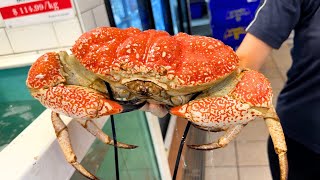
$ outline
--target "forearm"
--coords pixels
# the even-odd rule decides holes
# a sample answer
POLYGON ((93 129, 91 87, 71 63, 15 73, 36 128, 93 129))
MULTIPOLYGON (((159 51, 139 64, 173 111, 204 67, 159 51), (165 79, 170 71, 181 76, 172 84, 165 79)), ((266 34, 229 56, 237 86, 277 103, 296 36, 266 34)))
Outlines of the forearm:
POLYGON ((262 41, 251 34, 249 33, 248 32, 246 36, 239 47, 236 52, 240 60, 240 66, 242 67, 249 68, 255 70, 259 70, 265 61, 266 59, 270 54, 272 50, 272 48, 268 45, 262 41))

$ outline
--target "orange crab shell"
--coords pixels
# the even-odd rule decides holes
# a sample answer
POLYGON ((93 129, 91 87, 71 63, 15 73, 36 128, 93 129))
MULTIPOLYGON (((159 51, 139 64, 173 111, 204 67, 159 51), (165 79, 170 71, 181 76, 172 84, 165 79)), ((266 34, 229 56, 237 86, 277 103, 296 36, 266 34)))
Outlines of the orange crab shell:
POLYGON ((54 86, 62 82, 65 82, 66 80, 62 73, 61 69, 61 65, 59 61, 59 56, 57 53, 51 52, 45 54, 38 58, 36 62, 30 68, 26 82, 28 87, 34 89, 46 88, 54 86))
POLYGON ((157 82, 166 84, 172 89, 177 89, 185 87, 193 87, 199 85, 208 84, 223 78, 235 70, 238 66, 239 60, 235 53, 230 47, 225 45, 220 41, 213 38, 197 36, 192 36, 182 33, 172 36, 163 31, 149 30, 142 32, 133 28, 123 30, 109 27, 102 27, 93 30, 81 36, 73 47, 72 51, 80 62, 88 69, 102 77, 106 77, 114 81, 118 81, 122 79, 130 79, 136 76, 151 77, 157 78, 157 82))
POLYGON ((265 76, 258 72, 256 71, 251 70, 244 72, 244 75, 242 76, 240 81, 235 88, 231 93, 231 94, 235 99, 239 99, 242 103, 247 103, 252 106, 259 107, 271 107, 272 103, 272 99, 273 95, 271 85, 270 83, 265 76))

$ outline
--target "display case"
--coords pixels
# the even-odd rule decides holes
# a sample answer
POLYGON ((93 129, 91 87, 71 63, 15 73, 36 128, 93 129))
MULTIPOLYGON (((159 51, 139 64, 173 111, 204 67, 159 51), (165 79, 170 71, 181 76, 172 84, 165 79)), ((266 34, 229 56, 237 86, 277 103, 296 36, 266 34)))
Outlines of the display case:
POLYGON ((30 66, 25 67, 5 69, 0 69, 0 118, 0 151, 3 149, 15 138, 29 125, 42 113, 45 109, 38 101, 31 96, 25 84, 26 79, 30 66))
MULTIPOLYGON (((135 149, 118 149, 119 173, 120 179, 161 179, 160 173, 154 148, 154 145, 145 113, 141 111, 136 111, 115 115, 115 120, 117 136, 117 140, 125 143, 137 145, 139 147, 135 149)), ((113 146, 107 145, 98 140, 95 140, 82 161, 82 164, 91 172, 95 174, 102 179, 116 179, 115 156, 113 146)), ((111 127, 111 122, 109 119, 102 129, 105 133, 110 135, 112 134, 111 127)), ((87 179, 77 172, 70 178, 72 180, 87 179)))

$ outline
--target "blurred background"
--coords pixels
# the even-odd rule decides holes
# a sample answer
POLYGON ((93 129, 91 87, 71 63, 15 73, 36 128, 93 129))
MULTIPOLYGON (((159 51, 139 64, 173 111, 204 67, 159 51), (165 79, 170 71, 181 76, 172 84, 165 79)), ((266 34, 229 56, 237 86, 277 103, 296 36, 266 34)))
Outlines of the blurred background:
MULTIPOLYGON (((121 28, 136 27, 142 30, 154 29, 167 31, 172 35, 182 32, 190 34, 207 36, 219 39, 236 50, 244 37, 246 28, 254 18, 260 1, 255 0, 113 0, 0 0, 0 148, 0 152, 8 145, 46 109, 30 96, 28 90, 25 86, 25 82, 30 65, 42 54, 52 51, 69 50, 77 38, 83 33, 97 27, 104 26, 109 26, 121 28)), ((265 124, 261 119, 257 119, 246 127, 237 139, 233 141, 225 148, 213 151, 204 152, 191 150, 185 147, 181 159, 177 179, 211 179, 236 180, 271 179, 267 158, 266 143, 268 133, 265 124)), ((139 145, 138 150, 119 150, 120 174, 121 179, 161 179, 161 166, 158 162, 154 141, 150 134, 150 130, 145 113, 137 111, 116 116, 117 128, 120 141, 139 145)), ((275 94, 274 103, 286 79, 286 72, 291 62, 289 51, 292 45, 292 35, 280 49, 273 52, 261 70, 270 80, 275 94)), ((179 143, 187 121, 183 119, 175 119, 168 115, 158 120, 162 142, 165 148, 169 167, 172 175, 179 143)), ((113 148, 95 140, 81 163, 100 177, 115 177, 115 169, 113 161, 113 148)), ((216 140, 221 133, 211 133, 198 130, 192 127, 187 137, 186 144, 199 144, 216 140)), ((105 132, 111 135, 110 122, 108 121, 103 128, 105 132)), ((70 179, 85 179, 76 172, 70 179)))

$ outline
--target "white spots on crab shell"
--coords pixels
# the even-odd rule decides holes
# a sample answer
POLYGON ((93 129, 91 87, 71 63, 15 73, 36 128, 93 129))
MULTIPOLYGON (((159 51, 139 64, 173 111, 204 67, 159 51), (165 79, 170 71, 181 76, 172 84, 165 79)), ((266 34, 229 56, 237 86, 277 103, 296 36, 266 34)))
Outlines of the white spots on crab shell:
POLYGON ((101 34, 100 33, 99 31, 95 31, 91 33, 93 34, 95 38, 99 38, 97 37, 101 34))
POLYGON ((38 79, 42 79, 46 76, 43 74, 39 74, 34 77, 38 79))
POLYGON ((161 50, 159 49, 161 48, 157 46, 153 48, 155 52, 156 51, 161 50))
POLYGON ((209 82, 211 79, 211 77, 205 77, 204 81, 207 82, 209 82))
POLYGON ((125 52, 130 53, 131 53, 131 49, 129 49, 125 52))
POLYGON ((163 59, 166 55, 166 52, 164 50, 162 53, 162 54, 163 59))
MULTIPOLYGON (((150 57, 154 58, 155 56, 155 54, 151 54, 150 57)), ((148 59, 149 61, 151 60, 149 59, 148 59)))
POLYGON ((135 57, 136 57, 137 59, 141 56, 137 53, 135 57))
POLYGON ((84 43, 80 43, 77 49, 80 51, 82 50, 83 44, 84 43))
POLYGON ((111 38, 113 39, 107 42, 112 43, 116 41, 116 39, 115 38, 111 38))
POLYGON ((175 70, 173 68, 169 69, 168 67, 167 72, 169 74, 174 74, 175 72, 175 70))

